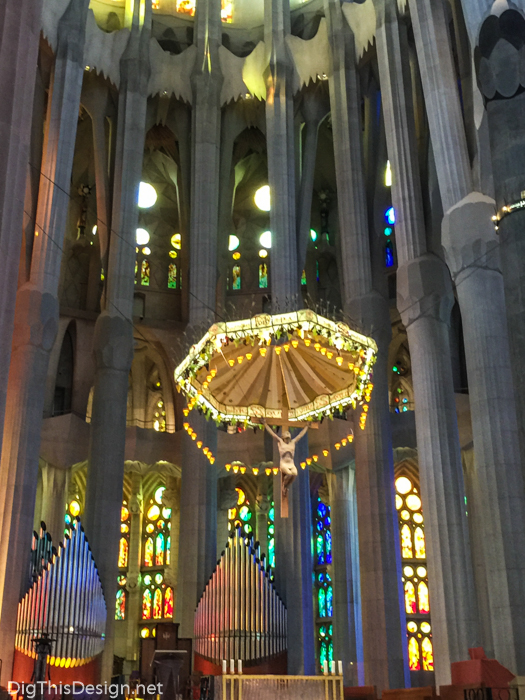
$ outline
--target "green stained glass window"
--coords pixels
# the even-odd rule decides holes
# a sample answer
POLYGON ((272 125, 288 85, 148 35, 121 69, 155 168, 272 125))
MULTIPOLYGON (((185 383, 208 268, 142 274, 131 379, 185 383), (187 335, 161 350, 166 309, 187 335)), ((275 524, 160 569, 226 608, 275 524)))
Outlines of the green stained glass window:
POLYGON ((318 609, 319 617, 323 618, 326 617, 326 592, 324 588, 320 588, 318 591, 318 609))

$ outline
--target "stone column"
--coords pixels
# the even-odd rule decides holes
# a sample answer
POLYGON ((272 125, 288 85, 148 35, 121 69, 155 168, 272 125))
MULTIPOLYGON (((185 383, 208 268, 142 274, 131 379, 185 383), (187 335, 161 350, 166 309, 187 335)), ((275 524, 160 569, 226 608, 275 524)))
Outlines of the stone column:
MULTIPOLYGON (((359 666, 359 681, 374 685, 379 689, 409 686, 398 530, 393 488, 394 479, 386 362, 391 331, 388 302, 373 288, 361 134, 360 103, 356 70, 354 37, 344 24, 340 4, 332 0, 324 0, 331 55, 329 80, 335 160, 337 185, 344 311, 378 342, 379 356, 374 369, 374 387, 372 401, 365 432, 356 428, 356 490, 359 531, 359 561, 362 595, 363 665, 359 666)), ((353 619, 349 615, 334 627, 341 645, 346 638, 354 639, 350 652, 358 660, 359 644, 353 619)), ((334 591, 334 603, 346 609, 348 603, 347 592, 339 585, 334 591)), ((334 534, 334 558, 345 544, 345 540, 336 545, 334 534)), ((345 672, 350 678, 348 664, 351 659, 347 656, 345 672)), ((348 532, 344 536, 349 539, 352 533, 348 532)))
MULTIPOLYGON (((130 521, 129 552, 128 556, 126 620, 126 666, 125 673, 129 673, 136 666, 139 650, 139 638, 137 632, 142 616, 142 598, 140 569, 141 565, 142 535, 143 503, 142 492, 142 475, 140 471, 135 471, 132 466, 131 479, 131 496, 129 501, 130 521)), ((108 600, 108 611, 114 612, 115 604, 111 605, 108 600)))
POLYGON ((64 537, 65 516, 70 477, 70 473, 69 469, 60 468, 48 463, 41 463, 42 485, 42 495, 41 514, 40 518, 46 525, 47 530, 50 534, 56 547, 64 537))
POLYGON ((440 259, 427 252, 422 199, 418 167, 407 46, 405 29, 397 22, 397 4, 388 0, 376 4, 378 25, 376 37, 388 152, 393 171, 392 198, 397 217, 396 236, 398 259, 398 307, 407 332, 411 354, 416 411, 416 427, 426 538, 436 677, 436 685, 450 683, 450 663, 467 658, 468 649, 479 637, 469 540, 464 504, 464 488, 449 347, 448 326, 453 297, 448 271, 440 259))
POLYGON ((293 95, 292 90, 292 59, 286 44, 286 36, 291 33, 289 0, 265 0, 264 42, 269 56, 269 63, 264 76, 266 81, 266 131, 269 183, 271 195, 270 226, 272 233, 271 277, 272 281, 272 305, 275 313, 281 313, 296 306, 300 284, 298 264, 296 224, 296 198, 293 95))
MULTIPOLYGON (((192 78, 193 96, 192 135, 192 165, 190 235, 189 324, 190 332, 213 322, 215 313, 217 270, 217 235, 219 208, 220 128, 221 124, 220 95, 222 81, 218 53, 221 37, 221 11, 220 0, 199 0, 195 23, 195 42, 198 53, 192 78)), ((177 603, 177 620, 181 623, 180 636, 193 637, 194 610, 216 565, 217 527, 217 470, 187 434, 183 435, 180 534, 179 597, 177 603)), ((205 420, 196 410, 188 416, 188 421, 205 445, 217 456, 217 431, 214 424, 205 420)))
POLYGON ((344 686, 356 686, 364 684, 364 678, 360 594, 358 529, 357 508, 355 482, 355 469, 348 466, 335 473, 326 472, 330 496, 332 545, 333 561, 332 565, 333 599, 333 629, 334 659, 343 661, 344 686))
MULTIPOLYGON (((40 38, 40 26, 41 0, 25 0, 15 5, 5 0, 0 5, 0 80, 3 98, 0 107, 0 240, 2 252, 0 259, 0 355, 3 359, 4 368, 8 368, 10 359, 19 264, 22 239, 22 227, 24 215, 24 198, 30 142, 38 49, 40 38)), ((8 377, 8 371, 4 371, 0 379, 0 453, 2 440, 8 377)))
MULTIPOLYGON (((287 607, 288 633, 288 673, 292 675, 315 675, 314 621, 312 577, 313 564, 312 557, 312 521, 309 470, 300 468, 300 462, 305 460, 308 454, 308 444, 306 435, 296 446, 295 461, 298 471, 298 476, 289 490, 289 516, 286 520, 280 517, 281 501, 281 475, 274 477, 275 524, 276 534, 276 581, 278 590, 287 607)), ((278 451, 274 446, 274 463, 278 463, 278 451)))
MULTIPOLYGON (((134 285, 135 239, 138 218, 137 201, 142 169, 149 65, 149 45, 151 21, 151 5, 146 1, 144 26, 140 27, 140 7, 137 1, 131 34, 120 64, 121 74, 120 84, 112 216, 106 288, 103 298, 103 311, 97 320, 94 336, 95 384, 94 388, 86 494, 85 525, 106 597, 108 610, 112 610, 117 588, 119 528, 123 486, 128 377, 133 357, 133 331, 132 320, 134 285)), ((107 614, 106 639, 101 670, 102 679, 109 681, 112 676, 114 615, 107 614)))
POLYGON ((4 429, 4 440, 0 470, 0 529, 3 534, 0 548, 0 656, 3 660, 2 682, 9 680, 12 668, 17 606, 26 582, 25 575, 30 547, 36 491, 41 428, 49 357, 58 327, 58 303, 57 296, 61 258, 69 201, 69 193, 83 71, 83 48, 88 0, 72 0, 59 23, 57 52, 49 101, 30 280, 21 286, 17 294, 16 312, 4 429))
MULTIPOLYGON (((484 535, 483 539, 484 563, 487 577, 492 633, 492 640, 483 640, 500 661, 515 672, 525 672, 525 564, 519 554, 525 545, 525 497, 520 459, 516 408, 510 362, 509 337, 505 314, 504 288, 497 248, 498 242, 492 223, 493 200, 474 192, 461 111, 443 3, 410 0, 412 16, 438 179, 445 214, 442 231, 447 260, 456 286, 463 322, 478 488, 473 492, 483 517, 484 535)), ((511 72, 505 72, 513 58, 505 53, 508 47, 517 65, 518 52, 503 40, 498 50, 491 46, 494 65, 486 61, 480 72, 484 77, 493 70, 492 89, 501 88, 507 94, 511 72)), ((516 73, 514 90, 518 91, 518 78, 516 73)), ((522 25, 522 42, 525 42, 525 30, 522 25)), ((493 124, 496 132, 505 127, 493 124)))

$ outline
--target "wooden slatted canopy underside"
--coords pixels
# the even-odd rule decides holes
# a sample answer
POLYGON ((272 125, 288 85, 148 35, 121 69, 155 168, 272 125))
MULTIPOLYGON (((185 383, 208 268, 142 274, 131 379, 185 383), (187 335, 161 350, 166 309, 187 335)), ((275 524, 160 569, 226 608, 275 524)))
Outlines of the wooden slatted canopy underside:
POLYGON ((256 426, 262 418, 269 420, 294 421, 314 420, 337 409, 353 406, 371 391, 371 369, 377 349, 374 341, 351 330, 345 324, 337 324, 308 310, 277 316, 260 315, 245 321, 216 324, 192 350, 175 372, 175 381, 192 401, 208 412, 212 418, 231 422, 243 421, 256 426))

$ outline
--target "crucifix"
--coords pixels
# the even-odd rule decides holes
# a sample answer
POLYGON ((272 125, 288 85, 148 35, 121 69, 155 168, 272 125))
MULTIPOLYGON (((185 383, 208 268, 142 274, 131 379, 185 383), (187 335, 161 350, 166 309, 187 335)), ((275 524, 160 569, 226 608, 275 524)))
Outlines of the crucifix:
POLYGON ((296 445, 308 431, 308 426, 304 427, 302 431, 293 439, 289 430, 283 426, 282 437, 278 435, 264 422, 266 431, 276 440, 280 458, 279 468, 281 473, 281 517, 288 518, 288 489, 297 476, 298 472, 294 461, 296 445))

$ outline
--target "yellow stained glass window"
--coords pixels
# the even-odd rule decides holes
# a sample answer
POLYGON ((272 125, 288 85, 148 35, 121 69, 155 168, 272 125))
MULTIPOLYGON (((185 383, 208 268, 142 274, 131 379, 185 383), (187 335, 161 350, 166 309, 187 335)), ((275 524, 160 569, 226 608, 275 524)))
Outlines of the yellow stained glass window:
POLYGON ((428 587, 425 582, 421 581, 418 585, 418 607, 420 613, 430 613, 429 594, 428 587))
POLYGON ((409 559, 413 558, 412 535, 410 527, 405 523, 401 529, 401 536, 402 558, 405 559, 409 559))
POLYGON ((129 511, 125 504, 123 505, 121 509, 121 521, 124 522, 129 518, 129 511))
POLYGON ((144 560, 144 564, 147 568, 153 566, 154 548, 153 537, 148 537, 145 544, 144 560))
POLYGON ((408 644, 409 662, 409 667, 411 671, 420 670, 420 661, 419 646, 416 637, 411 637, 408 644))
POLYGON ((425 540, 423 531, 421 527, 417 527, 414 532, 415 554, 416 558, 421 559, 425 559, 426 557, 425 540))
POLYGON ((142 609, 142 619, 151 619, 152 607, 152 599, 151 590, 147 589, 143 592, 142 609))
POLYGON ((400 477, 395 481, 395 485, 397 492, 403 495, 410 493, 409 492, 413 489, 412 482, 406 477, 400 477))
POLYGON ((416 614, 416 596, 414 584, 410 581, 407 581, 405 585, 405 608, 407 614, 416 614))
POLYGON ((154 596, 153 615, 154 619, 158 619, 162 618, 162 592, 160 588, 156 588, 154 596))
POLYGON ((176 12, 193 16, 195 15, 196 5, 196 0, 177 0, 176 5, 176 12))
POLYGON ((423 639, 422 646, 423 670, 430 671, 434 671, 433 653, 433 649, 431 640, 427 637, 423 639))
POLYGON ((121 537, 119 545, 119 549, 118 566, 120 568, 126 568, 128 565, 128 559, 129 545, 127 540, 125 537, 121 537))

